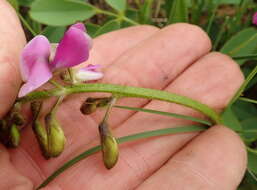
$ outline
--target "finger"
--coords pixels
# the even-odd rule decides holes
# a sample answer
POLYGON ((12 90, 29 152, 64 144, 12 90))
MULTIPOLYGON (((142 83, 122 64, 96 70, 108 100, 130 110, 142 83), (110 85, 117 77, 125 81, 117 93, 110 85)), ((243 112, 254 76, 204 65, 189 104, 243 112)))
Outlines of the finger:
POLYGON ((246 168, 246 163, 247 161, 245 147, 239 136, 227 128, 222 126, 215 126, 200 135, 191 142, 173 157, 163 166, 149 178, 139 186, 138 190, 151 189, 171 189, 210 190, 235 190, 242 179, 246 168))
MULTIPOLYGON (((110 171, 106 171, 103 166, 100 154, 97 154, 79 163, 73 168, 67 171, 62 177, 62 179, 57 179, 56 183, 61 184, 63 187, 76 188, 76 184, 69 184, 64 181, 75 181, 86 189, 94 189, 91 184, 95 184, 103 178, 106 180, 97 186, 100 189, 110 185, 115 189, 123 189, 130 186, 132 189, 144 181, 150 175, 160 167, 176 152, 180 149, 198 133, 186 133, 160 137, 148 140, 131 143, 121 146, 120 151, 120 156, 118 164, 110 171), (90 179, 90 184, 82 182, 84 178, 90 179), (79 175, 83 175, 83 179, 79 179, 79 175)), ((172 83, 167 90, 174 91, 183 95, 186 95, 216 108, 222 108, 229 100, 243 82, 243 77, 239 68, 234 61, 224 55, 216 53, 211 53, 198 61, 189 68, 172 83), (193 87, 198 89, 187 91, 193 87), (229 88, 224 84, 229 83, 229 88), (208 67, 208 74, 205 73, 208 67), (217 78, 217 73, 219 77, 217 78)), ((134 133, 165 127, 170 127, 188 123, 172 119, 159 116, 149 115, 145 113, 137 113, 114 131, 117 136, 123 136, 134 133)), ((187 114, 197 114, 191 110, 173 105, 161 104, 167 111, 176 112, 179 108, 179 112, 187 114)), ((75 150, 69 149, 66 151, 72 151, 71 155, 77 154, 88 148, 92 147, 96 143, 92 143, 87 145, 82 145, 75 150)), ((56 167, 56 163, 47 166, 43 169, 46 173, 50 173, 56 167)), ((153 101, 154 106, 158 106, 157 102, 153 101)))
POLYGON ((0 178, 1 182, 0 185, 0 189, 6 190, 11 189, 27 190, 31 190, 33 189, 33 185, 31 181, 20 174, 15 167, 11 163, 9 154, 5 148, 0 144, 0 169, 1 167, 0 174, 0 178))
POLYGON ((25 39, 23 31, 15 12, 11 7, 5 0, 0 0, 0 18, 5 18, 0 20, 0 42, 1 46, 0 51, 0 82, 1 80, 0 87, 0 118, 7 112, 13 103, 17 95, 21 82, 18 65, 20 52, 25 43, 25 39))

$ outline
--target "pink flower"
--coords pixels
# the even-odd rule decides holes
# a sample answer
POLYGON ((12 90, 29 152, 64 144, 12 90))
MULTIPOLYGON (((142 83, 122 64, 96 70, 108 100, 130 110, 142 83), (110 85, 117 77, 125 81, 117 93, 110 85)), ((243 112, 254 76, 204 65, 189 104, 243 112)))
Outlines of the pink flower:
POLYGON ((256 12, 253 17, 252 22, 253 24, 257 25, 257 12, 256 12))
POLYGON ((52 61, 49 60, 51 47, 50 43, 46 37, 39 35, 34 38, 27 44, 23 50, 21 57, 20 65, 21 75, 24 82, 19 92, 18 97, 22 97, 36 89, 46 83, 50 79, 52 78, 52 74, 56 69, 63 68, 67 68, 75 66, 87 60, 89 56, 89 51, 92 45, 91 38, 85 33, 86 29, 82 23, 78 23, 73 25, 67 30, 62 39, 57 47, 55 55, 52 61))

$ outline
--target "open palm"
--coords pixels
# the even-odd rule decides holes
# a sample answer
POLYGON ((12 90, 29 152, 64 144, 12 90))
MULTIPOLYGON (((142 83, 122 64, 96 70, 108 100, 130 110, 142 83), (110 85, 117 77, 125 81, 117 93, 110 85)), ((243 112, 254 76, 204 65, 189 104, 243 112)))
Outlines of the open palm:
MULTIPOLYGON (((243 81, 243 77, 238 66, 228 57, 219 53, 209 53, 211 46, 210 40, 200 28, 187 24, 175 24, 160 30, 151 26, 136 26, 103 35, 94 40, 94 45, 88 63, 102 65, 104 74, 103 83, 112 83, 165 90, 190 97, 221 111, 226 105, 243 81)), ((202 133, 190 133, 165 136, 120 145, 120 156, 117 164, 112 170, 106 170, 103 164, 101 155, 98 153, 80 162, 60 176, 43 190, 75 190, 82 189, 93 190, 112 189, 116 190, 137 189, 186 189, 195 190, 201 189, 234 190, 241 181, 246 165, 246 155, 243 144, 238 136, 226 127, 220 126, 215 126, 202 133)), ((67 138, 65 150, 61 156, 55 159, 46 160, 42 157, 37 142, 29 125, 22 132, 21 147, 7 151, 2 145, 0 151, 0 189, 9 190, 32 190, 48 176, 65 162, 85 150, 99 143, 98 131, 97 127, 103 116, 103 110, 88 116, 82 115, 79 110, 80 106, 88 95, 73 95, 64 101, 58 112, 58 119, 62 125, 67 138)), ((16 98, 21 82, 18 65, 20 52, 25 43, 24 35, 15 13, 4 0, 0 0, 0 82, 0 118, 6 113, 16 98)), ((144 131, 187 124, 191 122, 157 115, 113 109, 109 123, 117 137, 144 131)), ((119 104, 160 110, 201 117, 199 113, 178 105, 140 99, 122 99, 119 104)))

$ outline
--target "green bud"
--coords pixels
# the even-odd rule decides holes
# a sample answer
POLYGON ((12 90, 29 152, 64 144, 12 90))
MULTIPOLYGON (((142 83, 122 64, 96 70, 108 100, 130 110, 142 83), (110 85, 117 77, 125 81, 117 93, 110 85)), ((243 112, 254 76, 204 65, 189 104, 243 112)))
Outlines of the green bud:
POLYGON ((38 120, 35 120, 32 125, 33 131, 39 144, 41 150, 43 155, 46 159, 49 159, 50 158, 48 154, 48 149, 47 134, 45 129, 38 120))
POLYGON ((9 142, 11 147, 18 147, 18 146, 20 142, 20 134, 19 130, 15 124, 13 124, 10 129, 10 142, 9 142))
POLYGON ((103 158, 104 164, 107 169, 110 169, 114 167, 118 160, 119 153, 118 146, 116 139, 111 133, 111 132, 108 127, 108 123, 104 122, 99 125, 99 131, 101 139, 101 146, 103 158))
POLYGON ((47 134, 48 138, 48 155, 52 157, 56 157, 58 156, 63 152, 66 140, 65 137, 64 133, 60 125, 56 119, 55 116, 56 115, 52 113, 48 113, 45 118, 47 134))

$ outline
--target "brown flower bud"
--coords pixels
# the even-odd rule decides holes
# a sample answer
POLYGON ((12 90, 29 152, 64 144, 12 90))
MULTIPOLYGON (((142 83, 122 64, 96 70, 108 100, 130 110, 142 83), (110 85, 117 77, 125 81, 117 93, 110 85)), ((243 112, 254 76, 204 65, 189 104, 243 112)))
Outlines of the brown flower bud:
POLYGON ((111 98, 110 97, 100 98, 89 98, 91 97, 87 98, 85 102, 82 105, 80 109, 83 114, 88 115, 96 111, 97 109, 97 108, 106 106, 111 100, 111 98))

